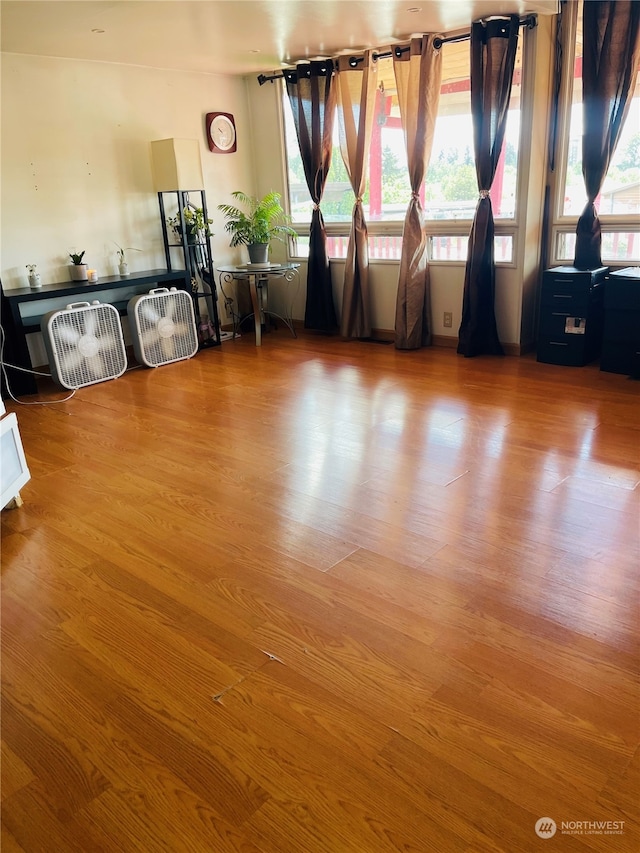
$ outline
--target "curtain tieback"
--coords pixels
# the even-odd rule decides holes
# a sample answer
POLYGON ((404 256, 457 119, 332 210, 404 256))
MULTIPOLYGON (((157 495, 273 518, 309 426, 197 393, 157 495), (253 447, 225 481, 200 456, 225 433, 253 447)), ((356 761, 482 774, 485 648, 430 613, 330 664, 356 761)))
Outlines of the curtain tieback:
POLYGON ((412 200, 419 200, 420 197, 418 192, 412 192, 411 196, 412 198, 412 200))
POLYGON ((314 203, 313 205, 313 209, 314 211, 318 211, 320 210, 320 206, 318 203, 314 203))
POLYGON ((485 199, 489 197, 490 193, 490 189, 482 189, 479 191, 479 195, 481 199, 485 199))

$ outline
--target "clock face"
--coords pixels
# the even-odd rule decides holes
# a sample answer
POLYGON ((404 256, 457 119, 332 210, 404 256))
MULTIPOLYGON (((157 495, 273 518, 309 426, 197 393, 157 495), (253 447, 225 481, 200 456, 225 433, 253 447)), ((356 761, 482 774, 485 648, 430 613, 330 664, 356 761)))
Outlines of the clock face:
POLYGON ((232 115, 225 113, 209 113, 207 116, 207 134, 209 147, 212 152, 219 153, 231 153, 236 151, 236 132, 234 120, 232 115))

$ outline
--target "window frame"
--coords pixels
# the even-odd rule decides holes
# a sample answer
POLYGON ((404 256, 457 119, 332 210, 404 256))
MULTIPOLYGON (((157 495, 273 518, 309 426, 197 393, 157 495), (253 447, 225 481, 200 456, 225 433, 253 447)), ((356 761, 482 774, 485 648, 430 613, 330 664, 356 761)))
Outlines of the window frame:
MULTIPOLYGON (((549 171, 551 195, 548 262, 550 266, 565 265, 573 262, 573 258, 568 258, 560 250, 563 237, 575 235, 580 213, 564 214, 564 202, 569 154, 571 122, 571 112, 573 104, 573 91, 579 4, 571 3, 566 5, 563 20, 562 48, 563 54, 563 74, 558 101, 555 146, 555 171, 549 171)), ((624 234, 636 234, 636 245, 640 246, 640 225, 638 225, 638 214, 624 214, 598 213, 602 235, 619 233, 624 234)), ((621 268, 637 265, 640 260, 640 255, 626 260, 602 258, 603 265, 613 268, 621 268)))

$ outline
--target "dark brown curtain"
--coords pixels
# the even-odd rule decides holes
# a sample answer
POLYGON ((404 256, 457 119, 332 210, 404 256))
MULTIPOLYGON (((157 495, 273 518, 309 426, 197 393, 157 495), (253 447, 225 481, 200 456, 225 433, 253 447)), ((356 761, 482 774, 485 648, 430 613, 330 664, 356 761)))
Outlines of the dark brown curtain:
POLYGON ((366 178, 373 121, 377 78, 377 65, 372 56, 372 51, 365 51, 360 62, 352 65, 352 57, 342 56, 337 59, 337 111, 341 152, 347 173, 356 198, 353 210, 345 268, 340 331, 344 337, 369 338, 372 331, 370 306, 368 232, 362 202, 366 187, 366 178))
POLYGON ((606 0, 591 0, 583 4, 583 112, 582 167, 588 201, 577 224, 574 266, 579 269, 595 269, 602 266, 601 255, 601 229, 594 202, 598 194, 615 150, 634 91, 640 57, 640 2, 630 2, 606 0))
MULTIPOLYGON (((558 125, 558 114, 563 76, 564 58, 564 52, 563 48, 564 38, 565 19, 568 9, 568 0, 559 0, 559 9, 556 19, 556 25, 554 43, 554 63, 552 87, 553 91, 553 97, 551 109, 550 127, 548 145, 549 169, 551 173, 555 171, 556 150, 558 125)), ((542 230, 546 233, 546 227, 542 230)))
POLYGON ((397 349, 414 349, 431 344, 431 322, 430 287, 426 237, 424 231, 423 212, 418 193, 430 158, 440 95, 442 72, 442 53, 434 48, 434 34, 411 39, 408 52, 393 51, 393 66, 397 89, 399 107, 406 145, 409 175, 412 195, 405 217, 396 304, 395 345, 397 349))
POLYGON ((326 232, 320 208, 320 204, 331 162, 333 128, 335 116, 336 97, 333 82, 333 61, 327 60, 298 64, 295 70, 283 72, 290 102, 307 184, 314 206, 311 218, 305 315, 304 324, 305 328, 326 332, 337 331, 337 322, 333 298, 331 278, 326 245, 326 232))
POLYGON ((473 22, 471 33, 471 103, 476 171, 480 196, 470 234, 463 295, 462 319, 459 331, 458 353, 468 357, 484 354, 504 354, 498 337, 495 315, 494 219, 489 195, 503 143, 514 69, 519 28, 519 16, 513 15, 508 18, 493 19, 486 22, 473 22))

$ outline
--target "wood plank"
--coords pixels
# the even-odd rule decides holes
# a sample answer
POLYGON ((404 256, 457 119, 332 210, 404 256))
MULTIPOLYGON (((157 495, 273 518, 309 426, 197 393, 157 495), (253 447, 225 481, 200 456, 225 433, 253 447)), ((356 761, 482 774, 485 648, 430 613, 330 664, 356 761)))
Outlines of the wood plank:
POLYGON ((16 791, 24 787, 35 778, 33 773, 29 767, 11 750, 4 740, 1 740, 1 749, 2 787, 0 794, 2 800, 10 796, 16 791))
MULTIPOLYGON (((4 696, 2 702, 2 722, 3 736, 14 753, 20 757, 46 789, 48 797, 57 810, 72 814, 97 796, 109 786, 109 782, 95 765, 85 757, 73 751, 50 730, 43 719, 39 723, 25 714, 17 705, 4 696)), ((18 797, 24 788, 11 796, 18 797)))
POLYGON ((96 853, 111 853, 113 849, 108 835, 99 827, 87 827, 77 820, 78 812, 71 814, 61 805, 59 799, 52 799, 48 782, 36 779, 4 801, 2 807, 2 825, 11 835, 26 853, 33 851, 69 851, 69 853, 85 853, 90 850, 96 853))
MULTIPOLYGON (((450 807, 448 818, 450 824, 457 832, 466 834, 466 841, 475 844, 489 844, 499 838, 500 849, 514 853, 530 853, 535 843, 534 827, 538 815, 514 804, 504 797, 495 794, 483 785, 473 780, 463 773, 453 772, 448 762, 442 762, 402 736, 396 735, 382 751, 379 760, 394 776, 402 781, 408 796, 413 796, 416 807, 428 797, 441 802, 446 795, 444 791, 454 788, 455 796, 449 799, 450 807), (475 816, 472 826, 466 822, 466 809, 471 810, 475 816)), ((584 852, 586 848, 576 839, 563 839, 563 850, 584 852)))
POLYGON ((11 833, 4 826, 0 828, 0 848, 6 853, 25 853, 24 848, 20 846, 11 833))
POLYGON ((531 357, 460 359, 453 351, 434 348, 411 352, 301 333, 297 339, 275 332, 257 349, 248 336, 180 363, 87 387, 59 407, 19 407, 18 419, 33 478, 23 489, 24 506, 2 516, 3 844, 11 851, 159 850, 334 853, 436 850, 440 853, 530 853, 540 842, 532 827, 540 815, 562 820, 625 820, 623 836, 557 835, 548 843, 563 851, 636 851, 639 842, 638 777, 640 695, 638 642, 640 447, 637 384, 593 366, 575 369, 539 364, 531 357))

